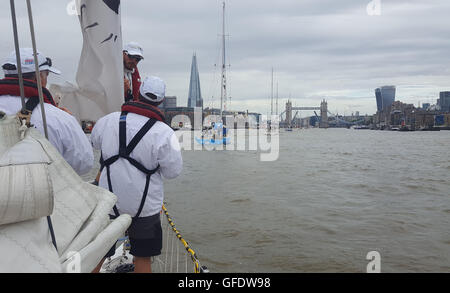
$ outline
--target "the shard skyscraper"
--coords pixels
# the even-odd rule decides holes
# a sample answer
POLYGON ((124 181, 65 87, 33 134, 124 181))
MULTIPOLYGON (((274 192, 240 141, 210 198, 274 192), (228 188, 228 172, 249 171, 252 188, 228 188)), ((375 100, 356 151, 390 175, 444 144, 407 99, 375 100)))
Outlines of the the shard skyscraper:
POLYGON ((192 108, 197 107, 203 107, 203 100, 201 94, 200 82, 197 61, 196 55, 194 52, 192 59, 191 71, 190 82, 188 98, 188 107, 192 108))

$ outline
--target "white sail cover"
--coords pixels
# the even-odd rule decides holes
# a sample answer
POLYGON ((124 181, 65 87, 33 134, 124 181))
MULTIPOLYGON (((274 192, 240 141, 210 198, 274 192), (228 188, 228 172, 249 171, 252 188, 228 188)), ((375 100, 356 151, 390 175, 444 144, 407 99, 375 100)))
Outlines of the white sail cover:
POLYGON ((14 116, 3 116, 0 120, 0 243, 1 250, 0 272, 91 272, 118 238, 122 237, 131 222, 130 215, 122 215, 111 223, 108 214, 117 200, 116 196, 108 191, 83 181, 50 143, 34 127, 26 130, 24 138, 20 139, 18 119, 14 116), (53 246, 46 217, 50 214, 55 234, 58 251, 53 246))
POLYGON ((77 85, 67 83, 62 86, 53 84, 50 88, 52 93, 61 96, 61 105, 68 108, 79 120, 97 120, 105 115, 119 110, 124 100, 123 77, 123 64, 120 4, 120 0, 80 0, 76 2, 83 38, 83 47, 78 67, 76 79, 77 85))

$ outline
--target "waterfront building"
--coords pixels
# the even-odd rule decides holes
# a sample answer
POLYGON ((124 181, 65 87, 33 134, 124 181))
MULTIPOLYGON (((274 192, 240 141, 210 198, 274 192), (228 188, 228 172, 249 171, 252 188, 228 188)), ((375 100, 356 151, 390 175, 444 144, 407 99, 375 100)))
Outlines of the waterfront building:
POLYGON ((440 92, 440 96, 438 102, 439 107, 440 105, 440 110, 444 112, 450 112, 450 91, 443 91, 445 92, 440 92))
POLYGON ((186 105, 190 108, 199 107, 203 108, 203 100, 201 94, 200 81, 197 62, 197 58, 195 53, 194 52, 192 59, 191 70, 190 81, 188 97, 188 105, 186 105))
POLYGON ((175 96, 166 96, 163 102, 159 106, 160 109, 164 110, 168 108, 176 108, 177 106, 177 97, 175 96))
POLYGON ((382 108, 382 103, 381 90, 382 89, 379 88, 375 89, 375 93, 377 106, 377 111, 380 112, 381 112, 383 107, 382 108))
POLYGON ((185 125, 190 124, 192 127, 194 123, 194 108, 186 107, 175 107, 173 108, 165 108, 164 111, 166 122, 169 126, 176 127, 181 121, 185 125))
POLYGON ((394 86, 384 86, 380 88, 382 104, 382 108, 384 109, 390 106, 394 103, 395 99, 396 91, 396 87, 394 86))

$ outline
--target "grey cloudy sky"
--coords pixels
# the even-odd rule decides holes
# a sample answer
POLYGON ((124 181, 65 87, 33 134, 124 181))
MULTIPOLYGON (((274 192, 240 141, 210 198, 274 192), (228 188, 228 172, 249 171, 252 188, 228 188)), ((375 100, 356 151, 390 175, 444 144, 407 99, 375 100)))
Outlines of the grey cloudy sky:
MULTIPOLYGON (((355 111, 372 114, 376 111, 374 88, 392 84, 397 86, 397 99, 410 103, 427 102, 435 103, 440 90, 450 90, 450 0, 381 0, 381 16, 368 16, 366 8, 371 0, 279 0, 275 1, 257 0, 227 0, 226 29, 228 34, 227 41, 229 94, 232 98, 230 109, 255 111, 266 114, 270 111, 271 79, 271 67, 275 72, 275 80, 279 89, 279 108, 281 112, 286 100, 290 96, 296 106, 318 106, 322 98, 328 99, 330 111, 348 114, 355 111)), ((176 95, 180 106, 186 106, 192 53, 196 52, 199 65, 202 92, 205 106, 219 106, 220 95, 219 80, 220 67, 213 66, 220 63, 221 0, 121 0, 123 42, 136 41, 143 46, 146 59, 139 64, 141 75, 157 75, 167 82, 167 95, 176 95)), ((67 14, 66 7, 70 0, 36 0, 32 2, 39 50, 52 57, 54 64, 65 73, 60 77, 52 77, 51 82, 74 81, 82 43, 82 39, 78 18, 67 14)), ((0 57, 14 50, 8 1, 3 1, 4 8, 0 12, 0 57)), ((17 1, 22 46, 30 46, 24 1, 17 1)))

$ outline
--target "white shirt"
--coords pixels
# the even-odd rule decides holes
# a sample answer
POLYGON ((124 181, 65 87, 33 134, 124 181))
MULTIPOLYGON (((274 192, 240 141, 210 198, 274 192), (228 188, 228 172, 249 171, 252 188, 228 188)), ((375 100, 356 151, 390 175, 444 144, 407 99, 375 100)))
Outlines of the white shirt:
POLYGON ((130 87, 131 93, 133 90, 133 85, 132 74, 134 73, 135 69, 130 70, 124 67, 124 77, 128 79, 130 87))
MULTIPOLYGON (((73 116, 65 112, 50 104, 44 103, 48 133, 48 139, 64 158, 79 175, 85 174, 92 169, 94 158, 92 148, 86 135, 77 121, 73 116)), ((14 96, 0 96, 0 111, 4 112, 8 115, 15 115, 21 110, 22 106, 20 97, 14 96)), ((32 112, 30 123, 44 135, 44 129, 40 104, 32 112)))
MULTIPOLYGON (((182 158, 178 140, 173 130, 163 122, 157 121, 137 145, 130 156, 151 170, 160 165, 160 169, 151 176, 149 188, 145 204, 139 217, 145 217, 155 215, 161 211, 164 197, 163 178, 172 179, 178 176, 182 170, 182 158)), ((120 158, 110 166, 110 173, 113 192, 118 198, 116 205, 120 214, 126 213, 134 217, 137 213, 144 192, 146 181, 146 175, 133 166, 126 159, 120 158)), ((119 124, 120 112, 114 112, 98 120, 93 129, 90 137, 93 147, 102 151, 103 159, 105 160, 119 153, 119 124)), ((126 141, 127 145, 148 120, 149 118, 129 112, 126 121, 126 141)), ((98 186, 108 189, 106 166, 102 171, 98 186)))

